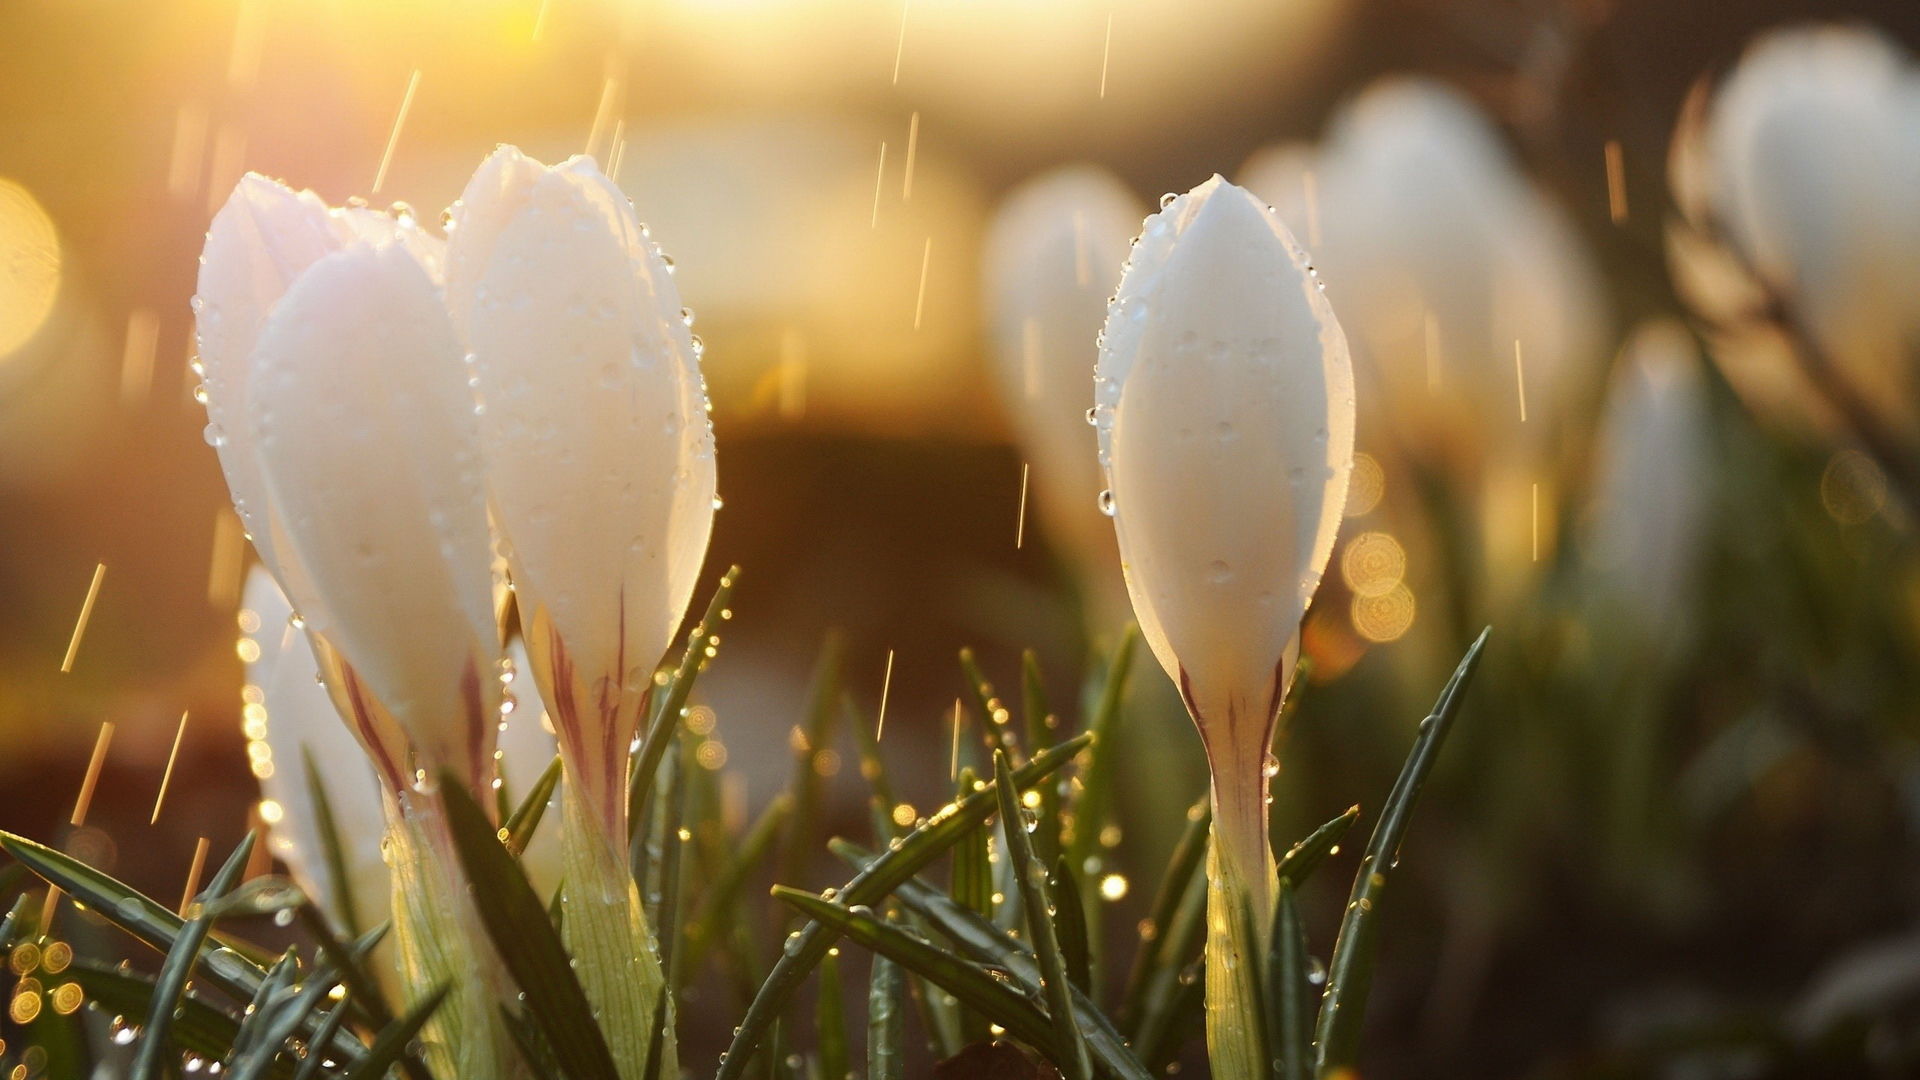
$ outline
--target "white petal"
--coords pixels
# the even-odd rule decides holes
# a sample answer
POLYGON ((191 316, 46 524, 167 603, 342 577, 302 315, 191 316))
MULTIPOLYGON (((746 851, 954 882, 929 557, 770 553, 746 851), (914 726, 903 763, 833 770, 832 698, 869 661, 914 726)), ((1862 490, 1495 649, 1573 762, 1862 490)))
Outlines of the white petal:
MULTIPOLYGON (((993 358, 1001 395, 1014 420, 1024 454, 1030 459, 1030 491, 1049 538, 1090 575, 1109 580, 1115 590, 1120 584, 1111 525, 1097 509, 1097 493, 1105 486, 1095 455, 1096 439, 1086 421, 1088 377, 1098 356, 1095 343, 1113 290, 1144 212, 1139 200, 1114 175, 1092 166, 1070 166, 1027 181, 1005 200, 992 222, 983 251, 984 289, 993 358)), ((1109 586, 1108 580, 1086 582, 1096 593, 1109 586)))
POLYGON ((327 911, 336 910, 342 889, 350 889, 356 914, 363 929, 385 921, 390 899, 387 871, 380 850, 385 824, 380 783, 358 743, 336 712, 326 690, 319 684, 317 667, 304 632, 290 623, 291 607, 265 569, 256 567, 247 578, 242 605, 258 618, 258 630, 252 635, 260 649, 258 658, 247 666, 247 682, 262 692, 267 742, 272 752, 273 772, 260 781, 262 796, 279 804, 281 815, 271 826, 272 851, 327 911), (317 818, 317 801, 304 764, 309 758, 323 786, 350 880, 336 881, 326 858, 317 818))
POLYGON ((697 357, 672 279, 622 195, 583 158, 547 170, 505 149, 484 164, 456 210, 448 263, 450 307, 459 319, 487 410, 481 426, 495 520, 507 551, 536 673, 566 749, 594 797, 610 808, 615 786, 623 787, 626 752, 655 669, 690 599, 711 529, 715 488, 713 445, 697 357))
POLYGON ((1100 409, 1101 438, 1128 584, 1144 635, 1163 666, 1179 682, 1211 745, 1222 736, 1264 755, 1266 735, 1297 655, 1299 624, 1329 555, 1343 506, 1353 447, 1353 385, 1344 336, 1291 234, 1253 195, 1215 177, 1149 219, 1107 320, 1098 375, 1117 395, 1100 409))
POLYGON ((314 263, 343 246, 341 230, 323 202, 310 191, 298 191, 251 172, 243 177, 211 223, 201 261, 196 298, 196 332, 212 436, 235 506, 264 560, 285 581, 281 559, 273 549, 265 486, 256 459, 251 430, 245 419, 251 351, 269 315, 293 282, 314 263))
POLYGON ((310 578, 292 596, 312 633, 332 647, 410 739, 424 769, 453 767, 477 787, 490 777, 499 690, 486 519, 474 411, 455 335, 429 274, 402 247, 357 243, 315 264, 291 289, 270 320, 255 351, 250 406, 262 464, 284 533, 310 578))

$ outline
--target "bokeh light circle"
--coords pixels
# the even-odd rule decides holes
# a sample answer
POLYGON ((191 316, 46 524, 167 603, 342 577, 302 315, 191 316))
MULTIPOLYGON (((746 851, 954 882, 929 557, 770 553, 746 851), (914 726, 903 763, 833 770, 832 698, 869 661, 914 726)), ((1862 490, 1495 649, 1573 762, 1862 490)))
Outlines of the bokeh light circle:
POLYGON ((0 176, 0 362, 32 338, 46 320, 58 294, 61 260, 58 232, 45 210, 24 186, 0 176))

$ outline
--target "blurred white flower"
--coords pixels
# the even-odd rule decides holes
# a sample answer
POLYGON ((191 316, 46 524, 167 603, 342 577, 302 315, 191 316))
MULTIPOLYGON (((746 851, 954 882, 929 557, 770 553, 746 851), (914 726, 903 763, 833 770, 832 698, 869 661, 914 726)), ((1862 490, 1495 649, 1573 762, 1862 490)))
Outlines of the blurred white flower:
MULTIPOLYGON (((1759 38, 1710 100, 1696 95, 1678 125, 1669 171, 1677 202, 1689 220, 1670 231, 1670 252, 1689 301, 1742 344, 1768 344, 1746 327, 1758 315, 1757 290, 1739 275, 1748 266, 1793 307, 1796 316, 1860 398, 1887 424, 1911 431, 1920 421, 1913 367, 1920 336, 1920 161, 1920 70, 1900 46, 1874 31, 1859 27, 1815 26, 1776 31, 1759 38), (1738 252, 1738 259, 1715 254, 1698 232, 1719 233, 1738 252)), ((1778 348, 1735 351, 1721 361, 1735 387, 1771 416, 1791 415, 1820 404, 1801 372, 1781 370, 1790 357, 1778 348)))
POLYGON ((658 664, 685 611, 706 551, 716 501, 713 441, 699 366, 700 344, 691 334, 669 268, 624 196, 586 157, 547 167, 506 146, 485 161, 451 212, 447 302, 467 346, 473 377, 486 406, 479 427, 494 520, 511 571, 533 670, 570 767, 609 841, 624 847, 628 756, 658 664))
POLYGON ((997 210, 986 238, 983 288, 992 358, 1000 392, 1030 466, 1030 497, 1049 537, 1069 563, 1098 619, 1123 590, 1112 529, 1097 508, 1096 498, 1104 483, 1095 454, 1096 438, 1086 424, 1087 380, 1097 354, 1096 340, 1121 267, 1145 210, 1122 181, 1100 168, 1082 165, 1048 172, 1017 187, 997 210))
POLYGON ((1354 391, 1346 340, 1298 244, 1278 217, 1246 191, 1216 176, 1148 218, 1105 322, 1095 382, 1099 456, 1111 487, 1101 498, 1113 513, 1127 584, 1144 637, 1181 692, 1205 744, 1213 774, 1214 842, 1210 849, 1207 1018, 1209 1050, 1220 1076, 1261 1073, 1255 988, 1229 957, 1261 948, 1277 884, 1267 828, 1267 758, 1277 717, 1298 656, 1302 618, 1322 576, 1341 519, 1353 457, 1354 391))
POLYGON ((1635 634, 1655 644, 1670 645, 1683 635, 1711 497, 1711 468, 1706 388, 1694 339, 1684 326, 1670 319, 1641 323, 1625 345, 1607 400, 1597 457, 1589 547, 1601 592, 1615 615, 1632 620, 1635 634))
POLYGON ((1364 430, 1415 455, 1441 455, 1472 474, 1487 461, 1540 445, 1549 429, 1568 419, 1562 405, 1598 377, 1607 319, 1598 276, 1570 220, 1519 168, 1492 122, 1464 96, 1436 82, 1402 77, 1376 83, 1339 111, 1319 147, 1281 146, 1256 153, 1241 170, 1245 185, 1272 203, 1295 233, 1304 239, 1353 340, 1364 430), (1522 377, 1516 366, 1516 342, 1523 364, 1526 420, 1522 420, 1522 377))

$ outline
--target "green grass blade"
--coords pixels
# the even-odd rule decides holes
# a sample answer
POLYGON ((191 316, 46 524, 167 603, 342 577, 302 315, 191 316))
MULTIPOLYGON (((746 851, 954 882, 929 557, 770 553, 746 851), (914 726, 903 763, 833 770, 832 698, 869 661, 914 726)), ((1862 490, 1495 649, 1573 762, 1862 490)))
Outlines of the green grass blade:
POLYGON ((142 1039, 129 1072, 129 1080, 155 1080, 162 1074, 162 1062, 172 1046, 170 1032, 175 1012, 211 927, 214 914, 209 909, 213 902, 230 891, 238 881, 255 842, 255 834, 249 831, 204 889, 187 908, 191 914, 170 948, 157 977, 142 1039))
POLYGON ((851 1080, 849 1040, 846 1029, 843 995, 837 950, 830 950, 819 965, 815 1013, 816 1045, 821 1077, 825 1080, 851 1080))
POLYGON ((362 1060, 346 1074, 343 1080, 381 1080, 400 1058, 445 998, 449 988, 443 985, 434 989, 403 1017, 379 1032, 362 1060))
MULTIPOLYGON (((1029 648, 1022 655, 1022 701, 1028 741, 1032 753, 1041 752, 1055 744, 1058 732, 1058 719, 1049 706, 1037 657, 1034 651, 1029 648)), ((1048 784, 1039 788, 1041 799, 1037 811, 1037 830, 1032 834, 1036 854, 1051 865, 1061 854, 1060 835, 1060 797, 1058 784, 1048 784)))
MULTIPOLYGON (((80 985, 88 1002, 107 1015, 142 1016, 150 1011, 156 988, 153 977, 119 967, 103 968, 85 960, 76 960, 68 969, 68 976, 80 985)), ((223 1060, 238 1037, 239 1019, 194 994, 188 993, 178 998, 172 1038, 181 1050, 213 1060, 223 1060)))
POLYGON ((1186 813, 1187 824, 1175 846, 1158 884, 1147 918, 1142 925, 1138 944, 1116 1015, 1123 1029, 1137 1031, 1137 1021, 1143 1007, 1142 996, 1156 972, 1161 951, 1157 944, 1167 932, 1205 854, 1211 822, 1211 798, 1204 794, 1186 813))
POLYGON ((1304 927, 1299 914, 1291 881, 1281 879, 1267 967, 1265 1000, 1268 1016, 1268 1044, 1276 1059, 1275 1080, 1312 1080, 1313 1056, 1313 994, 1309 976, 1310 959, 1304 927))
MULTIPOLYGON (((988 921, 958 905, 940 891, 915 879, 902 883, 895 894, 899 901, 946 937, 963 952, 989 967, 1006 972, 1031 999, 1045 997, 1038 960, 1025 943, 1013 938, 988 921)), ((1072 993, 1074 1011, 1097 1067, 1105 1074, 1127 1080, 1154 1080, 1128 1047, 1126 1041, 1087 995, 1075 986, 1072 993)), ((835 844, 835 853, 856 866, 867 866, 876 856, 843 841, 835 844)))
POLYGON ((330 1044, 341 1028, 349 1009, 350 991, 347 999, 340 1002, 321 1022, 317 1030, 314 1045, 306 1051, 297 1070, 291 1080, 313 1080, 318 1074, 323 1062, 329 1060, 328 1054, 319 1048, 330 1044))
POLYGON ((1114 773, 1113 757, 1115 736, 1120 724, 1122 700, 1139 636, 1138 628, 1130 623, 1117 646, 1087 728, 1097 738, 1080 772, 1081 788, 1072 808, 1074 826, 1072 841, 1068 848, 1070 863, 1078 872, 1088 872, 1088 859, 1099 850, 1099 835, 1107 820, 1114 773))
POLYGON ((1077 879, 1063 855, 1056 859, 1047 877, 1047 887, 1055 902, 1054 926, 1064 960, 1069 981, 1085 993, 1091 991, 1090 945, 1083 900, 1077 879))
POLYGON ((1174 1038, 1182 1005, 1192 987, 1188 979, 1202 953, 1206 931, 1207 890, 1204 866, 1196 868, 1170 920, 1164 925, 1154 946, 1157 952, 1152 971, 1141 990, 1139 1015, 1129 1032, 1138 1055, 1153 1069, 1164 1054, 1170 1058, 1179 1048, 1174 1038))
POLYGON ((1041 968, 1043 987, 1059 1053, 1054 1059, 1066 1080, 1092 1080, 1092 1067, 1085 1041, 1074 1015, 1068 966, 1052 921, 1056 907, 1046 885, 1047 867, 1034 856, 1026 831, 1020 793, 1016 787, 1006 752, 995 750, 994 765, 1002 829, 1013 874, 1022 896, 1031 943, 1041 968))
POLYGON ((904 1011, 905 983, 900 966, 884 955, 874 953, 870 973, 868 998, 867 1063, 867 1080, 904 1080, 904 1011))
POLYGON ((325 1020, 312 1020, 337 982, 325 970, 311 973, 306 983, 276 1008, 269 1002, 253 1015, 261 1018, 257 1038, 245 1054, 237 1054, 227 1075, 230 1080, 261 1080, 266 1077, 290 1039, 304 1027, 311 1025, 318 1031, 325 1031, 325 1020))
POLYGON ((1019 750, 1011 728, 1009 711, 996 695, 993 685, 984 674, 971 647, 962 647, 959 652, 959 662, 967 682, 973 704, 982 717, 982 733, 990 752, 1005 752, 1011 760, 1019 761, 1019 750))
POLYGON ((504 848, 482 809, 450 771, 441 777, 441 793, 447 810, 447 822, 459 861, 471 885, 468 891, 485 929, 504 964, 524 994, 528 1013, 551 1047, 564 1072, 574 1080, 618 1080, 615 1065, 569 957, 540 900, 515 859, 504 848))
POLYGON ((781 849, 776 880, 789 881, 798 880, 815 839, 813 830, 820 819, 819 808, 822 779, 816 766, 821 752, 828 746, 840 696, 843 644, 838 634, 830 634, 823 645, 810 682, 803 724, 797 728, 794 739, 792 773, 787 790, 795 809, 781 849))
POLYGON ((332 810, 331 801, 323 777, 312 759, 310 748, 303 744, 301 748, 302 765, 310 798, 313 823, 318 834, 329 881, 334 891, 334 912, 349 937, 356 937, 363 931, 353 894, 353 880, 349 873, 345 851, 332 810))
POLYGON ((510 853, 516 857, 523 855, 538 826, 545 816, 563 772, 562 760, 557 754, 544 769, 526 795, 505 819, 506 845, 510 853))
POLYGON ((1361 809, 1356 805, 1319 827, 1307 837, 1292 846, 1278 860, 1277 875, 1280 880, 1292 883, 1296 890, 1333 851, 1358 819, 1361 809))
MULTIPOLYGON (((57 886, 98 915, 162 953, 169 952, 186 925, 186 920, 144 894, 64 853, 10 833, 0 832, 0 848, 47 882, 57 886)), ((221 951, 219 961, 208 963, 202 979, 239 1002, 250 1001, 266 970, 237 952, 221 951)))
MULTIPOLYGON (((362 935, 350 947, 341 941, 319 908, 309 901, 296 910, 296 918, 318 945, 318 959, 334 968, 348 991, 344 1004, 364 1020, 370 1030, 377 1032, 393 1022, 394 1016, 379 983, 366 968, 365 961, 389 930, 391 923, 383 923, 362 935)), ((399 1062, 411 1080, 432 1080, 418 1054, 408 1050, 399 1062)), ((360 1044, 354 1042, 350 1044, 355 1057, 360 1050, 360 1044)), ((323 1045, 324 1041, 316 1038, 312 1045, 323 1045)))
POLYGON ((741 839, 734 854, 706 890, 692 920, 685 924, 685 963, 682 970, 690 974, 696 971, 710 949, 723 942, 738 923, 740 894, 749 875, 765 864, 767 854, 782 834, 793 804, 788 794, 782 793, 771 801, 741 839))
POLYGON ((697 767, 692 760, 691 749, 683 742, 683 750, 664 798, 663 839, 664 848, 660 877, 660 898, 658 909, 652 913, 660 964, 666 987, 677 986, 678 965, 683 951, 680 946, 683 874, 689 840, 682 835, 690 782, 689 773, 697 767))
POLYGON ((722 576, 700 621, 690 628, 681 659, 654 709, 640 750, 631 773, 628 799, 630 832, 643 818, 642 809, 661 762, 679 726, 681 715, 698 675, 704 668, 706 650, 720 623, 731 617, 731 597, 741 571, 735 564, 722 576))
MULTIPOLYGON (((936 812, 838 891, 834 904, 847 908, 878 903, 953 845, 966 831, 976 828, 990 816, 998 803, 992 785, 936 812)), ((790 936, 777 963, 755 996, 721 1064, 716 1080, 737 1080, 806 975, 838 935, 829 924, 816 921, 790 936)), ((1092 733, 1084 733, 1035 758, 1015 773, 1015 780, 1023 789, 1046 780, 1093 742, 1092 733)))
POLYGON ((668 998, 672 990, 671 982, 663 981, 655 1000, 653 1014, 655 1020, 649 1039, 646 1062, 642 1080, 658 1080, 663 1066, 665 1043, 669 1019, 668 998))
POLYGON ((869 950, 887 956, 906 969, 917 972, 970 1007, 994 1019, 1011 1034, 1052 1056, 1057 1052, 1051 1023, 1033 1003, 995 978, 992 973, 881 921, 868 906, 858 905, 848 908, 803 891, 776 885, 773 895, 810 919, 835 929, 838 934, 869 950))
POLYGON ((877 728, 878 717, 871 726, 847 697, 842 699, 846 722, 854 734, 858 752, 861 776, 869 785, 869 804, 876 840, 881 843, 905 832, 905 828, 894 821, 893 814, 898 804, 884 759, 880 753, 877 728))
POLYGON ((1417 796, 1460 709, 1464 694, 1491 630, 1483 630, 1463 658, 1429 716, 1421 722, 1415 743, 1386 801, 1359 866, 1328 969, 1327 985, 1316 1026, 1316 1072, 1323 1075, 1334 1069, 1350 1068, 1356 1059, 1377 943, 1379 907, 1417 796))

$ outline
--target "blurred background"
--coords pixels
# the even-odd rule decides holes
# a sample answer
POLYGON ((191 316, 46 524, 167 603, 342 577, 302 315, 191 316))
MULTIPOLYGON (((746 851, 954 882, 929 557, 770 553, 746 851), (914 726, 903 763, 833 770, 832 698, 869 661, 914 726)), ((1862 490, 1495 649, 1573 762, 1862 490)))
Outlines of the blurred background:
MULTIPOLYGON (((1712 250, 1721 223, 1765 278, 1778 252, 1707 194, 1675 135, 1760 32, 1813 19, 1871 25, 1906 66, 1887 142, 1920 146, 1914 3, 1707 3, 1700 0, 487 0, 378 4, 352 0, 6 0, 0 22, 0 827, 68 845, 161 897, 175 894, 198 837, 231 845, 250 824, 272 757, 248 751, 235 627, 248 552, 193 400, 191 295, 206 222, 245 170, 436 219, 488 149, 508 141, 545 160, 592 152, 627 191, 667 252, 705 344, 723 498, 708 571, 745 566, 723 659, 701 685, 717 744, 756 808, 783 782, 810 670, 828 633, 840 634, 848 692, 870 713, 893 653, 886 742, 907 797, 938 805, 963 645, 1007 688, 1027 647, 1066 699, 1128 617, 1085 424, 1094 333, 1130 236, 1158 197, 1222 173, 1271 201, 1320 264, 1360 366, 1362 453, 1342 538, 1304 633, 1312 673, 1276 779, 1275 830, 1284 845, 1352 803, 1377 806, 1443 677, 1484 622, 1495 642, 1409 841, 1371 1021, 1368 1076, 1920 1076, 1920 564, 1912 543, 1913 323, 1878 354, 1835 332, 1805 267, 1787 313, 1712 250), (104 720, 114 729, 84 828, 68 820, 104 720), (164 815, 147 820, 184 712, 188 715, 164 815), (1050 252, 1081 264, 1055 294, 1039 276, 1050 252), (1863 410, 1818 382, 1850 377, 1863 410), (1830 363, 1794 366, 1803 337, 1830 363)), ((1165 678, 1142 650, 1127 714, 1119 873, 1151 877, 1205 779, 1196 741, 1165 678)), ((1920 296, 1920 278, 1841 248, 1821 280, 1920 296)), ((1920 176, 1835 152, 1821 159, 1915 214, 1920 176)), ((814 760, 847 832, 865 820, 850 746, 814 760)), ((1340 889, 1326 882, 1305 899, 1316 934, 1331 935, 1340 889)), ((1701 139, 1729 170, 1730 119, 1701 139)), ((1820 236, 1863 234, 1809 211, 1820 236)))

